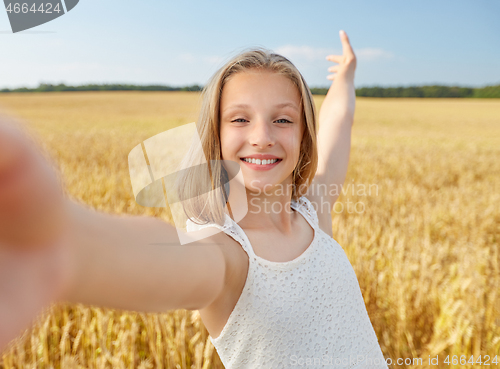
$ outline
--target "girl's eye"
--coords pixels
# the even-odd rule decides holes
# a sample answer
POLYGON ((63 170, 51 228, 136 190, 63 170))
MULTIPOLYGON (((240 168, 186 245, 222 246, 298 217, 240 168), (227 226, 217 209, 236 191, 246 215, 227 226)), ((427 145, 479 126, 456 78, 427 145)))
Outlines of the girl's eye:
MULTIPOLYGON (((287 119, 282 118, 275 121, 276 122, 282 124, 288 124, 293 123, 287 119)), ((247 120, 243 118, 238 118, 233 120, 230 122, 241 123, 247 122, 247 120)))

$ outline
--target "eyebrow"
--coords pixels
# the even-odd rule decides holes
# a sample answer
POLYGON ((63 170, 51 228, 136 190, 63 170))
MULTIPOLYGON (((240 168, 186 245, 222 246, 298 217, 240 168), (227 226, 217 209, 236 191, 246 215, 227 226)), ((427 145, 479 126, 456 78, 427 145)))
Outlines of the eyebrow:
MULTIPOLYGON (((280 108, 289 107, 299 112, 299 110, 296 106, 296 105, 290 102, 287 102, 283 103, 277 104, 273 107, 280 108)), ((234 104, 236 105, 232 105, 225 109, 224 110, 223 112, 226 112, 228 110, 238 108, 249 108, 250 106, 246 104, 234 104)))

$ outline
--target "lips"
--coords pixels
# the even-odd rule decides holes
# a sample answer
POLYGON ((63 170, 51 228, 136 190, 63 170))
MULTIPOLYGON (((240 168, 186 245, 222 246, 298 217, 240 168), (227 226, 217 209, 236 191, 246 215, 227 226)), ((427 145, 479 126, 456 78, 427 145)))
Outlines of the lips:
MULTIPOLYGON (((283 160, 281 159, 264 159, 260 160, 261 162, 264 160, 277 160, 272 164, 278 163, 283 160)), ((241 158, 240 160, 246 163, 252 164, 251 163, 243 159, 255 159, 253 158, 241 158)))
POLYGON ((281 160, 282 159, 274 155, 266 154, 253 154, 251 155, 240 158, 243 159, 258 159, 262 160, 273 159, 277 159, 281 160))
POLYGON ((271 170, 278 165, 283 160, 279 159, 274 159, 276 160, 268 159, 262 159, 264 160, 257 159, 243 159, 243 158, 239 160, 241 160, 242 164, 243 165, 252 170, 259 171, 266 171, 271 170), (246 161, 250 160, 250 162, 246 161))

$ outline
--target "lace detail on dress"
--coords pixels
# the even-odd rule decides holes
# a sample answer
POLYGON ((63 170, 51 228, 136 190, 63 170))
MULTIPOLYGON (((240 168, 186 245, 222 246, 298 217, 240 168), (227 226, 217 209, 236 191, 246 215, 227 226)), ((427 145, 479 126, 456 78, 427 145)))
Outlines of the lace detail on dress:
MULTIPOLYGON (((277 369, 294 367, 358 369, 387 369, 376 335, 371 324, 354 270, 341 246, 331 237, 317 227, 317 215, 309 200, 303 197, 291 205, 307 219, 315 230, 315 239, 305 252, 296 259, 285 263, 264 262, 257 257, 251 257, 246 281, 240 296, 221 333, 217 338, 210 337, 226 369, 277 369)), ((252 251, 247 238, 242 229, 232 221, 224 231, 240 242, 247 253, 252 251)))
POLYGON ((305 196, 303 196, 299 198, 297 202, 296 202, 292 201, 292 204, 297 203, 298 207, 301 211, 306 213, 310 220, 317 226, 319 222, 318 218, 317 213, 312 204, 305 196))
POLYGON ((209 227, 215 227, 226 233, 227 235, 231 237, 240 244, 246 252, 250 256, 254 255, 253 250, 249 247, 247 245, 245 240, 246 236, 239 226, 235 227, 236 223, 226 214, 225 217, 226 217, 225 222, 223 227, 215 223, 211 223, 200 225, 188 219, 186 225, 187 232, 197 231, 209 227))
MULTIPOLYGON (((252 260, 258 259, 271 264, 275 263, 258 257, 254 252, 250 242, 243 229, 232 219, 225 213, 225 222, 223 227, 215 223, 211 223, 200 225, 188 219, 186 223, 187 232, 195 231, 210 227, 216 227, 227 234, 243 246, 243 248, 252 260)), ((296 201, 291 199, 291 207, 301 213, 315 231, 315 241, 317 237, 316 236, 319 230, 318 225, 318 219, 316 211, 308 199, 303 196, 296 201)), ((312 243, 303 254, 305 254, 313 245, 312 243)), ((285 265, 288 262, 278 262, 277 264, 285 265)), ((299 257, 289 262, 293 262, 302 257, 302 254, 299 257)))

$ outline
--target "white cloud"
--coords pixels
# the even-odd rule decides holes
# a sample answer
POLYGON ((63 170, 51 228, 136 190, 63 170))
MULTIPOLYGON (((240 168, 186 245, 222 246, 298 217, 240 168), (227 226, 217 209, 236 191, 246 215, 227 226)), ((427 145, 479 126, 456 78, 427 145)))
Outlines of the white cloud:
POLYGON ((290 59, 304 59, 308 61, 321 60, 325 60, 326 56, 332 54, 332 49, 328 48, 317 48, 309 46, 284 45, 275 49, 276 52, 290 59))
POLYGON ((223 57, 219 56, 206 56, 202 58, 204 59, 203 60, 210 63, 214 64, 218 64, 225 60, 223 57))
POLYGON ((195 61, 196 59, 193 54, 189 53, 183 53, 178 55, 178 58, 182 61, 191 63, 195 61))
POLYGON ((394 58, 394 54, 392 53, 379 48, 361 48, 363 49, 354 50, 357 58, 361 60, 371 61, 383 59, 390 59, 394 58))
MULTIPOLYGON (((339 55, 343 52, 332 48, 322 47, 315 47, 304 45, 295 45, 290 44, 276 47, 274 51, 288 58, 301 70, 306 70, 313 67, 317 68, 319 62, 327 63, 326 56, 332 54, 339 55)), ((194 65, 201 62, 209 72, 212 68, 218 68, 228 58, 218 55, 199 55, 190 52, 178 54, 177 58, 184 64, 194 65)), ((379 48, 360 48, 362 49, 354 49, 358 60, 368 61, 385 60, 395 57, 392 53, 379 48)))
MULTIPOLYGON (((325 60, 326 56, 332 54, 337 55, 341 55, 343 51, 335 51, 330 48, 313 47, 309 46, 285 45, 275 49, 276 52, 292 60, 299 60, 314 61, 325 60)), ((359 60, 371 61, 383 59, 389 59, 394 58, 394 54, 391 53, 380 48, 362 48, 360 49, 355 49, 354 52, 359 60)))

